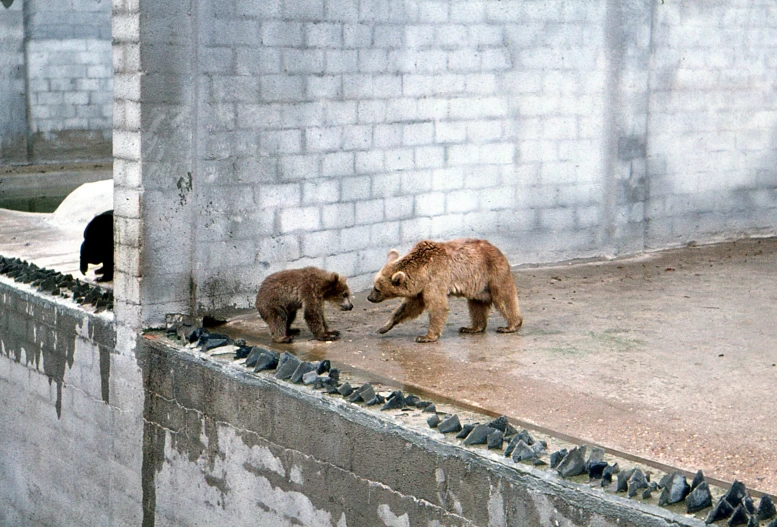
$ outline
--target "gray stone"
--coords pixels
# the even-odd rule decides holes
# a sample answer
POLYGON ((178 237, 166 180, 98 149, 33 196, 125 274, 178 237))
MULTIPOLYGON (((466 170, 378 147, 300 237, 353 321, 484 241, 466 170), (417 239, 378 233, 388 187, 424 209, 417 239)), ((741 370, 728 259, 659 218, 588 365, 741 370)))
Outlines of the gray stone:
POLYGON ((298 384, 303 382, 303 376, 308 373, 311 372, 315 373, 316 368, 318 364, 305 361, 300 363, 295 370, 289 380, 293 383, 298 384))
POLYGON ((693 490, 705 480, 702 470, 698 470, 695 475, 691 483, 691 490, 693 490))
POLYGON ((727 523, 728 527, 735 527, 743 525, 748 525, 750 518, 745 509, 744 505, 739 504, 733 512, 727 523))
POLYGON ((488 436, 494 431, 494 429, 485 424, 479 424, 471 431, 467 437, 464 442, 465 445, 471 445, 486 444, 488 436))
POLYGON ((474 423, 476 424, 469 424, 463 425, 462 429, 461 430, 455 437, 458 439, 464 439, 468 437, 468 436, 472 431, 478 424, 479 423, 474 423))
POLYGON ((536 452, 527 444, 521 439, 518 439, 516 443, 513 448, 512 455, 513 460, 516 462, 531 460, 537 457, 536 452))
POLYGON ((279 359, 279 364, 275 376, 277 379, 284 380, 289 380, 302 362, 297 357, 286 352, 284 352, 279 359))
POLYGON ((757 519, 762 521, 770 519, 777 515, 777 511, 775 507, 774 503, 772 499, 769 495, 764 495, 761 499, 757 511, 757 519))
POLYGON ((437 428, 440 423, 440 419, 438 415, 434 414, 427 419, 427 423, 430 428, 437 428))
POLYGON ((441 422, 438 427, 438 431, 442 433, 449 433, 460 432, 462 429, 458 416, 454 414, 441 422))
POLYGON ((686 498, 690 491, 690 487, 684 475, 678 471, 672 473, 668 482, 666 482, 661 494, 659 497, 659 505, 669 505, 680 502, 686 498))
POLYGON ((486 424, 489 426, 504 433, 508 425, 508 418, 503 415, 486 424))
POLYGON ((496 429, 487 436, 487 449, 501 449, 503 445, 503 431, 496 429))
POLYGON ((272 350, 262 349, 255 364, 254 369, 255 373, 266 370, 275 369, 278 365, 280 356, 278 352, 272 350))
POLYGON ((565 478, 573 477, 582 474, 585 470, 585 460, 586 446, 582 445, 571 450, 559 464, 556 469, 561 476, 565 478))
POLYGON ((301 380, 303 384, 308 385, 314 384, 316 381, 320 379, 319 375, 314 371, 309 371, 302 375, 301 380))
POLYGON ((630 469, 625 471, 618 473, 617 477, 616 486, 616 492, 627 492, 628 488, 628 482, 636 469, 630 469))
POLYGON ((568 449, 562 449, 551 453, 550 458, 550 464, 551 468, 556 468, 558 465, 565 457, 568 453, 568 449))
POLYGON ((737 480, 734 481, 729 489, 723 497, 733 508, 737 507, 741 502, 742 499, 747 495, 747 491, 745 485, 737 480))
POLYGON ((631 498, 635 496, 640 489, 648 488, 648 482, 645 475, 641 469, 637 468, 629 479, 627 484, 628 488, 627 493, 628 497, 631 498))
POLYGON ((710 512, 705 520, 705 523, 710 524, 730 517, 734 511, 734 508, 729 504, 727 500, 721 498, 716 506, 710 512))
POLYGON ((688 514, 692 514, 712 506, 712 498, 707 481, 701 481, 689 494, 686 498, 686 509, 688 514))

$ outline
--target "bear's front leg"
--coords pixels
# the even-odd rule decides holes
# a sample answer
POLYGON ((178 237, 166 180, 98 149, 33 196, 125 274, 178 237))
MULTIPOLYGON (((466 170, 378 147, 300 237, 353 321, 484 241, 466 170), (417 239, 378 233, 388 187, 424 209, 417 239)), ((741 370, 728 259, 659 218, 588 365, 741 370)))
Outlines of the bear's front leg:
POLYGON ((426 301, 426 305, 429 312, 429 326, 427 334, 416 338, 416 342, 423 343, 435 342, 441 335, 446 322, 449 309, 448 307, 447 296, 444 292, 440 293, 425 293, 426 301))
POLYGON ((424 301, 422 295, 403 299, 401 303, 393 312, 388 322, 377 331, 381 334, 384 334, 398 324, 407 320, 414 319, 421 315, 425 307, 424 301))
POLYGON ((325 341, 331 341, 339 339, 339 332, 329 331, 326 324, 322 307, 319 306, 315 308, 305 308, 304 317, 309 329, 313 334, 316 340, 325 341))

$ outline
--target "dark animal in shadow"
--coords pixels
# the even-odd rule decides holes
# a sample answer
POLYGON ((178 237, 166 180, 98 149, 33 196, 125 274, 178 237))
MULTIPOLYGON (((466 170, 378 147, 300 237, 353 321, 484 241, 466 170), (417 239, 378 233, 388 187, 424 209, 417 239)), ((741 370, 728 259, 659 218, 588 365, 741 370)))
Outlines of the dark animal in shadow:
POLYGON ((89 264, 102 264, 101 268, 95 270, 98 282, 112 281, 114 272, 114 247, 113 224, 113 210, 109 210, 94 217, 85 228, 84 235, 84 241, 81 246, 80 255, 80 272, 85 275, 88 269, 89 264))

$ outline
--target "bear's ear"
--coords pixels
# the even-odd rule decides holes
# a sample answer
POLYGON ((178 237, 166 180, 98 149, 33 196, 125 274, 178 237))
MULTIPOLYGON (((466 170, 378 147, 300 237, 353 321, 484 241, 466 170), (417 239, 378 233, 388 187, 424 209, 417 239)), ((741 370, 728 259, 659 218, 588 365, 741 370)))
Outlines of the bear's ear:
POLYGON ((392 275, 391 280, 392 285, 396 286, 400 286, 404 284, 407 278, 405 273, 401 271, 398 271, 392 275))
POLYGON ((387 263, 390 263, 398 259, 400 254, 399 255, 399 251, 395 249, 391 249, 388 254, 387 261, 387 263))
POLYGON ((330 276, 330 281, 332 284, 336 284, 339 282, 340 278, 340 277, 337 272, 333 272, 330 276))

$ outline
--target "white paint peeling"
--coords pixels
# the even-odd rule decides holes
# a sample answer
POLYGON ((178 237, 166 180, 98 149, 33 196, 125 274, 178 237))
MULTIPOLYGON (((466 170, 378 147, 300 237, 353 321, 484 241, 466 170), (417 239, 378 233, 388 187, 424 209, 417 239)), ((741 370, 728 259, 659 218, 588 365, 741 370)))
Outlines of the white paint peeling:
POLYGON ((410 527, 409 515, 406 513, 398 517, 392 512, 388 504, 380 504, 377 510, 378 516, 383 522, 386 527, 410 527))
POLYGON ((506 527, 506 520, 504 510, 504 499, 501 490, 501 480, 496 488, 491 484, 488 505, 489 522, 488 523, 489 527, 506 527))
MULTIPOLYGON (((348 527, 343 513, 337 522, 327 510, 317 508, 303 492, 284 491, 282 482, 275 480, 279 486, 274 486, 272 479, 286 474, 281 461, 267 447, 254 446, 249 449, 235 430, 228 426, 218 426, 218 450, 227 454, 208 459, 207 449, 194 463, 190 461, 187 453, 177 452, 173 437, 168 431, 165 443, 165 463, 156 477, 156 497, 157 525, 179 525, 191 523, 191 510, 183 505, 181 496, 186 496, 187 503, 191 500, 204 504, 197 512, 198 525, 220 525, 227 513, 231 527, 254 527, 258 525, 278 527, 348 527), (206 477, 218 480, 221 484, 217 487, 206 484, 206 477), (266 475, 246 470, 247 465, 263 471, 266 475)), ((288 473, 295 472, 293 467, 288 473)))
POLYGON ((271 452, 269 448, 258 446, 253 446, 246 461, 248 465, 256 469, 269 471, 277 474, 282 477, 286 478, 286 473, 282 461, 271 452))
POLYGON ((435 476, 437 484, 441 484, 445 483, 446 479, 445 473, 443 469, 438 467, 435 471, 435 476))
POLYGON ((294 483, 300 485, 304 485, 304 480, 300 466, 293 465, 290 471, 290 480, 294 483))

